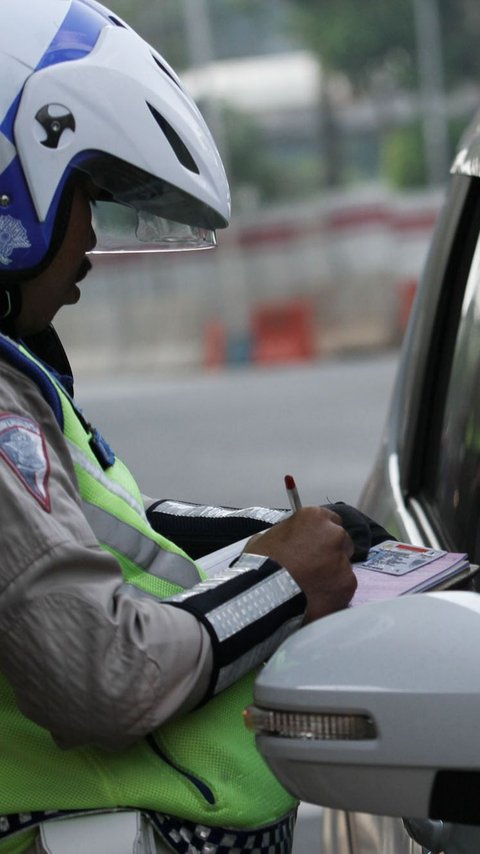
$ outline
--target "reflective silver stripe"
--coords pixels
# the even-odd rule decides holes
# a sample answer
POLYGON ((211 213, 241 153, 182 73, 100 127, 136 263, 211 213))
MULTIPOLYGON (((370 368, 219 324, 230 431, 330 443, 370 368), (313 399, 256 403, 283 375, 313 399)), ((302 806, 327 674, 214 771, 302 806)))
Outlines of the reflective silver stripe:
POLYGON ((134 527, 122 521, 104 509, 83 500, 83 507, 84 513, 98 540, 103 544, 108 546, 129 558, 136 564, 153 575, 184 587, 190 587, 200 582, 200 576, 194 563, 181 555, 168 551, 164 549, 134 527))
POLYGON ((261 507, 252 507, 240 509, 230 509, 218 506, 189 504, 185 502, 170 500, 165 500, 158 505, 152 512, 163 513, 169 515, 216 519, 226 518, 253 519, 267 523, 274 524, 290 515, 290 511, 277 510, 261 507))
MULTIPOLYGON (((84 500, 83 507, 85 515, 99 541, 129 558, 139 566, 153 575, 184 587, 190 587, 197 583, 201 578, 195 564, 181 555, 165 550, 148 537, 129 524, 120 520, 111 513, 84 500)), ((129 492, 106 476, 72 441, 67 439, 72 460, 112 494, 122 499, 145 520, 145 508, 129 492)))
MULTIPOLYGON (((222 642, 270 613, 299 594, 302 590, 287 570, 281 568, 271 575, 234 597, 205 613, 205 617, 212 626, 220 642, 222 642)), ((230 579, 253 570, 250 560, 248 566, 241 566, 237 563, 219 576, 207 578, 193 588, 185 590, 170 597, 167 601, 180 603, 214 589, 230 579)), ((262 556, 246 555, 245 557, 264 563, 268 558, 262 556)), ((260 568, 255 564, 255 569, 260 568)))
MULTIPOLYGON (((250 570, 257 570, 261 568, 267 559, 266 555, 258 555, 252 552, 243 552, 235 561, 234 565, 235 569, 250 570)), ((246 541, 248 541, 247 537, 246 541)))
POLYGON ((217 607, 206 615, 220 642, 241 631, 249 625, 261 619, 278 607, 296 596, 301 590, 290 574, 285 569, 280 569, 272 575, 266 578, 256 585, 217 607))
POLYGON ((226 570, 219 575, 206 578, 192 590, 185 590, 180 593, 174 594, 169 600, 180 603, 184 602, 188 599, 208 591, 214 589, 229 579, 242 574, 249 570, 243 569, 237 569, 234 567, 226 570))
POLYGON ((237 681, 244 675, 254 669, 269 658, 276 650, 284 640, 300 627, 303 621, 303 614, 283 624, 275 633, 228 665, 220 669, 214 689, 214 694, 219 693, 237 681))
POLYGON ((91 461, 72 441, 67 438, 67 442, 72 460, 89 474, 93 478, 113 494, 127 502, 129 506, 142 516, 143 520, 146 518, 144 505, 136 500, 127 490, 107 477, 99 466, 91 461))

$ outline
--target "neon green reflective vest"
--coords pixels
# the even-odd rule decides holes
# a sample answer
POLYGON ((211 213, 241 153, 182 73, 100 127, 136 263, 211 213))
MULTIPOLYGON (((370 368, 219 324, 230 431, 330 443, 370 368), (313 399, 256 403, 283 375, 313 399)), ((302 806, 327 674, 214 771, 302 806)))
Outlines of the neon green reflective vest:
MULTIPOLYGON (((19 713, 12 690, 4 678, 0 678, 0 815, 37 811, 119 807, 136 807, 154 810, 202 824, 225 827, 252 828, 271 823, 291 811, 295 803, 273 776, 256 750, 253 736, 243 725, 242 711, 252 700, 253 672, 197 710, 161 727, 148 738, 121 752, 111 753, 90 746, 64 751, 57 748, 49 733, 19 713)), ((145 544, 150 548, 149 565, 155 552, 168 551, 174 564, 178 557, 187 571, 198 572, 193 563, 181 550, 154 531, 146 519, 138 486, 124 465, 118 460, 104 471, 90 445, 91 438, 71 400, 53 376, 29 352, 0 335, 0 349, 14 365, 36 380, 47 398, 57 400, 63 419, 63 432, 71 452, 87 517, 108 514, 118 520, 118 529, 138 536, 139 551, 145 553, 145 544)), ((162 599, 182 589, 176 582, 153 575, 130 555, 100 540, 101 544, 117 557, 126 581, 162 599)), ((12 839, 0 846, 0 852, 19 850, 12 839)))

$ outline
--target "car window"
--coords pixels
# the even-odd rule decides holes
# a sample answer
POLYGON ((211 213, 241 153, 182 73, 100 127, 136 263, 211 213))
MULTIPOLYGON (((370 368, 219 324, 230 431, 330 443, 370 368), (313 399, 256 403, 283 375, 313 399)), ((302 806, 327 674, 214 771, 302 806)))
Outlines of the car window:
POLYGON ((480 562, 480 241, 478 226, 474 224, 475 234, 465 236, 463 258, 458 258, 456 282, 446 277, 444 288, 451 293, 452 304, 445 303, 445 317, 435 370, 429 379, 435 386, 425 444, 424 480, 421 489, 425 502, 445 543, 450 549, 467 551, 472 562, 480 562), (464 273, 457 273, 463 267, 464 273), (458 281, 459 274, 464 281, 458 281))

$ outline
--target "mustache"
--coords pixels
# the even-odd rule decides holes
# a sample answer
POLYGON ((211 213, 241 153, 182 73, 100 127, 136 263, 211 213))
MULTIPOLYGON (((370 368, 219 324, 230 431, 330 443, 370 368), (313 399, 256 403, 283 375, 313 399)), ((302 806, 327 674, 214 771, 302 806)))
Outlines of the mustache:
POLYGON ((92 268, 92 263, 86 256, 80 265, 77 273, 76 282, 79 282, 86 278, 86 277, 92 268))

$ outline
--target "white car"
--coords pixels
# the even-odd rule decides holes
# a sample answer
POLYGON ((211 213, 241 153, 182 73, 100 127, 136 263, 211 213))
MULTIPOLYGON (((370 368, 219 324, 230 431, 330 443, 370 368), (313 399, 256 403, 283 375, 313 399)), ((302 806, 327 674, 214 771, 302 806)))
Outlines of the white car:
MULTIPOLYGON (((258 747, 281 780, 301 799, 324 806, 322 854, 423 854, 428 851, 455 854, 479 854, 480 845, 480 599, 472 581, 467 591, 416 594, 347 610, 306 627, 283 645, 258 678, 252 724, 256 728, 258 747)), ((400 540, 468 554, 472 564, 480 561, 480 126, 476 121, 462 140, 453 166, 450 188, 434 237, 404 344, 395 391, 380 453, 362 496, 361 508, 400 540)))

